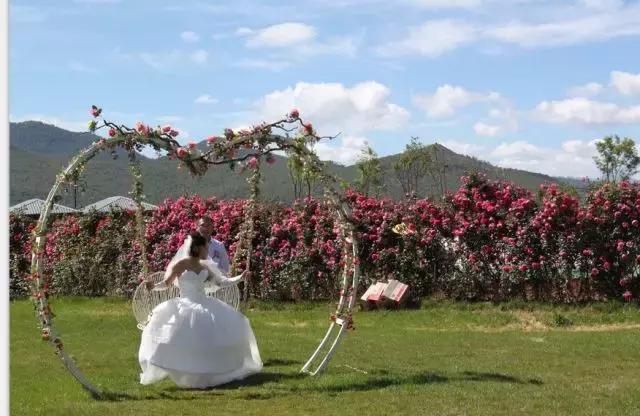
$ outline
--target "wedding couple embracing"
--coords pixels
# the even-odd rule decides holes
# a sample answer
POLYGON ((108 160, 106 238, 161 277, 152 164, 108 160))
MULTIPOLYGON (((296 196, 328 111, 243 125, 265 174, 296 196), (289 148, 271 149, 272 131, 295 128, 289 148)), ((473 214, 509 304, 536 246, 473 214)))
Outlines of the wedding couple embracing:
POLYGON ((189 235, 181 248, 169 264, 162 282, 155 284, 151 281, 146 282, 147 290, 165 290, 173 284, 177 285, 181 296, 164 302, 155 307, 143 332, 139 352, 139 362, 142 369, 139 381, 143 384, 150 384, 168 377, 181 387, 200 388, 211 387, 241 379, 262 371, 262 363, 254 334, 247 318, 228 304, 205 295, 205 286, 212 284, 221 287, 237 284, 245 278, 247 272, 232 278, 228 278, 229 262, 224 245, 211 237, 214 228, 211 218, 205 216, 199 219, 197 231, 189 235))

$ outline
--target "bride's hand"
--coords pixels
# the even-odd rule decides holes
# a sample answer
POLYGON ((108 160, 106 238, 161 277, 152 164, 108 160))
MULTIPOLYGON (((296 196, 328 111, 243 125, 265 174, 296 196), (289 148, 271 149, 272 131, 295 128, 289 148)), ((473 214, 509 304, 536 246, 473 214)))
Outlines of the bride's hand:
POLYGON ((241 280, 244 281, 248 280, 251 276, 251 271, 247 269, 246 270, 245 269, 241 275, 242 276, 241 280))

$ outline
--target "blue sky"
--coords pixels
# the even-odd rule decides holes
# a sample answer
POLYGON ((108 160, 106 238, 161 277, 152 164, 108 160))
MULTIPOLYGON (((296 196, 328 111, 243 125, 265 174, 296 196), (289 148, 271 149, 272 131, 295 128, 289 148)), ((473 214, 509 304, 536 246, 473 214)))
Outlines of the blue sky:
POLYGON ((227 127, 235 128, 277 119, 295 106, 324 135, 342 134, 335 141, 318 145, 317 151, 323 158, 351 164, 368 143, 382 156, 400 152, 413 135, 428 143, 437 141, 458 152, 473 155, 496 164, 556 175, 595 176, 594 141, 610 133, 638 138, 640 122, 640 7, 639 1, 603 0, 550 1, 540 0, 358 0, 264 1, 250 0, 223 1, 106 0, 44 1, 10 1, 10 116, 13 121, 36 119, 74 130, 83 130, 91 103, 103 106, 105 118, 131 125, 139 120, 154 125, 170 124, 182 130, 182 140, 200 140, 227 127))

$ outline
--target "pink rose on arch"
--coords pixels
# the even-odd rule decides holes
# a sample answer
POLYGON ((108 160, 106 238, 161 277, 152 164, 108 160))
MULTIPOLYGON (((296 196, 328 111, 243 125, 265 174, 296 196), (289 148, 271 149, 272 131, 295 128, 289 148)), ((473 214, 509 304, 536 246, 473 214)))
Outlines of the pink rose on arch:
POLYGON ((176 151, 177 156, 181 158, 183 158, 187 156, 188 152, 185 148, 181 147, 179 147, 176 151))
POLYGON ((633 294, 628 290, 623 293, 623 297, 625 301, 629 301, 633 298, 633 294))
POLYGON ((311 135, 313 134, 313 125, 309 122, 307 123, 303 123, 303 126, 306 134, 311 135))
POLYGON ((255 157, 251 157, 247 162, 247 167, 252 170, 257 168, 259 163, 258 159, 255 157))
POLYGON ((295 108, 291 110, 289 116, 290 118, 295 119, 299 118, 299 113, 298 109, 295 108))

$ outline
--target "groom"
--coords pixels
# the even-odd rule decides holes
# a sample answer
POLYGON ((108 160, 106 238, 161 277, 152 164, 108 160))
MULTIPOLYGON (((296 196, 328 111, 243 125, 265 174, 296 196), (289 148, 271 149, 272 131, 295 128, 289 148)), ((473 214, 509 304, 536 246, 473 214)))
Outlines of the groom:
POLYGON ((223 243, 211 237, 213 236, 214 226, 211 218, 205 215, 199 219, 197 227, 197 232, 203 236, 209 243, 208 252, 209 250, 209 256, 216 266, 227 276, 229 272, 230 266, 228 255, 223 243))

